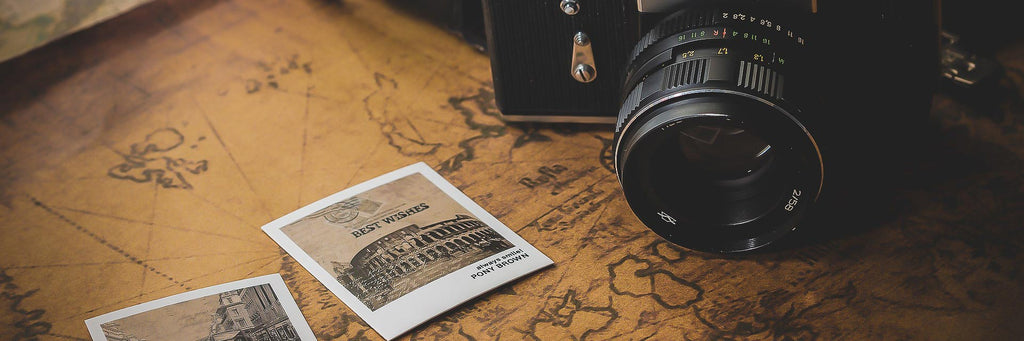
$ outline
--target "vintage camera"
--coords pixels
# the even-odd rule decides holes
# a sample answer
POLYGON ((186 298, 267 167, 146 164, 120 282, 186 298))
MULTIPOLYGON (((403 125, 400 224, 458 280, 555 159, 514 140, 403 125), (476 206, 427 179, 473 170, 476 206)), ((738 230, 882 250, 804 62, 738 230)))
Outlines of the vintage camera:
MULTIPOLYGON (((714 252, 742 252, 767 246, 798 229, 828 183, 837 183, 828 195, 847 196, 844 191, 875 182, 873 175, 884 173, 887 157, 915 135, 910 130, 926 118, 938 64, 937 3, 931 0, 774 0, 754 1, 482 0, 497 105, 508 121, 615 123, 614 167, 630 208, 646 226, 669 241, 692 249, 714 252)), ((855 203, 846 214, 862 214, 855 203)))

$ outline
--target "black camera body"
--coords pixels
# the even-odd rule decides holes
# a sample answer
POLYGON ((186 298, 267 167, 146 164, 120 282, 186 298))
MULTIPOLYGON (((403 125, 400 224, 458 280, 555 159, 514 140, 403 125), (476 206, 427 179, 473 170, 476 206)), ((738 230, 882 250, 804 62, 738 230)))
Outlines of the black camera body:
POLYGON ((622 86, 619 74, 639 36, 639 16, 634 3, 626 0, 578 1, 579 12, 569 16, 560 8, 560 0, 519 1, 511 0, 483 0, 484 26, 488 39, 487 49, 490 56, 497 105, 507 121, 613 123, 619 107, 622 86), (574 35, 579 32, 589 35, 597 77, 586 84, 576 80, 571 73, 574 44, 574 35))
MULTIPOLYGON (((938 36, 936 22, 937 9, 936 0, 873 0, 858 2, 831 0, 783 0, 763 1, 667 0, 657 1, 656 12, 639 12, 638 4, 652 2, 641 0, 573 0, 578 9, 572 16, 564 12, 561 0, 482 0, 487 47, 491 62, 497 105, 507 121, 552 122, 614 123, 620 108, 626 63, 637 42, 660 20, 678 8, 712 6, 716 4, 726 4, 736 7, 765 7, 791 11, 823 23, 823 27, 811 28, 806 34, 816 37, 829 35, 842 38, 820 40, 823 50, 834 49, 833 54, 840 59, 880 58, 869 54, 886 54, 921 65, 932 62, 938 36), (574 37, 579 31, 587 34, 591 43, 597 77, 591 82, 580 82, 571 76, 574 37), (900 45, 896 50, 878 50, 881 43, 900 45)), ((901 78, 921 82, 920 78, 915 75, 901 78)), ((934 66, 921 67, 931 73, 934 66)))
POLYGON ((925 119, 938 67, 938 4, 932 0, 874 0, 857 2, 833 0, 710 1, 706 0, 542 0, 536 1, 482 0, 497 106, 508 121, 615 123, 615 169, 629 205, 645 225, 671 242, 694 249, 715 252, 742 252, 766 246, 797 230, 829 181, 831 195, 844 196, 844 191, 870 183, 904 139, 913 138, 907 131, 925 119))

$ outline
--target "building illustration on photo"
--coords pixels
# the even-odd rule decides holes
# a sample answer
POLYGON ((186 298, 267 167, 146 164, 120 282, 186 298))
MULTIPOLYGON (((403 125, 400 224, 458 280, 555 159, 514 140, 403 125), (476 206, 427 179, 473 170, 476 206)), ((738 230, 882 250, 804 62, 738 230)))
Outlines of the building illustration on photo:
POLYGON ((107 341, 149 341, 144 338, 140 338, 122 329, 119 323, 111 322, 101 325, 101 329, 106 337, 107 341))
POLYGON ((457 214, 454 218, 423 226, 413 224, 389 233, 363 248, 348 262, 332 262, 333 270, 338 281, 369 308, 375 310, 424 285, 472 263, 512 247, 512 243, 478 219, 469 215, 457 214))
POLYGON ((219 294, 219 306, 213 315, 209 336, 201 338, 196 341, 287 341, 300 340, 276 294, 269 285, 265 284, 236 290, 232 290, 219 294))

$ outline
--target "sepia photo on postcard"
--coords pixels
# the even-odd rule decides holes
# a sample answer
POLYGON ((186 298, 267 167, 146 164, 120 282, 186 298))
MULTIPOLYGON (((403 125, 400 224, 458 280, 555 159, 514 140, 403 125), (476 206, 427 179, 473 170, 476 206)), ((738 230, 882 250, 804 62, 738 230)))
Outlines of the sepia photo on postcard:
POLYGON ((315 340, 314 336, 279 275, 275 274, 230 283, 188 292, 127 308, 87 320, 86 324, 94 340, 119 341, 123 340, 142 341, 182 340, 191 341, 280 341, 315 340))
POLYGON ((528 244, 424 164, 419 163, 379 177, 316 202, 263 227, 265 231, 319 280, 386 338, 390 338, 466 300, 501 284, 552 263, 548 258, 528 244), (487 271, 485 276, 473 266, 485 263, 507 265, 504 271, 487 271), (374 323, 387 320, 388 324, 374 323), (504 263, 502 257, 511 258, 504 263))
POLYGON ((464 209, 421 174, 414 173, 365 192, 316 212, 284 227, 282 231, 309 254, 321 266, 331 271, 337 280, 371 310, 375 310, 421 286, 461 268, 513 246, 509 241, 464 209))

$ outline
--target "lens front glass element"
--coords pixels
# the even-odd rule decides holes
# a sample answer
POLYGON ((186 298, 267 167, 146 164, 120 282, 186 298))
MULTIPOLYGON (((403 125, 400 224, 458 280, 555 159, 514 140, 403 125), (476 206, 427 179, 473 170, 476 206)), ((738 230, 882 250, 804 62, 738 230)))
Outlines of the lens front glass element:
POLYGON ((743 128, 730 125, 705 124, 699 125, 685 126, 679 129, 678 144, 682 157, 704 172, 704 176, 710 180, 734 180, 749 176, 768 165, 773 157, 773 152, 770 146, 764 140, 743 128))
POLYGON ((683 120, 669 125, 650 135, 643 143, 650 146, 651 158, 640 162, 649 174, 648 183, 644 184, 659 201, 676 208, 685 216, 697 223, 724 226, 738 225, 757 219, 775 208, 781 200, 784 189, 789 185, 780 173, 772 146, 755 133, 738 122, 727 118, 716 117, 683 120))

